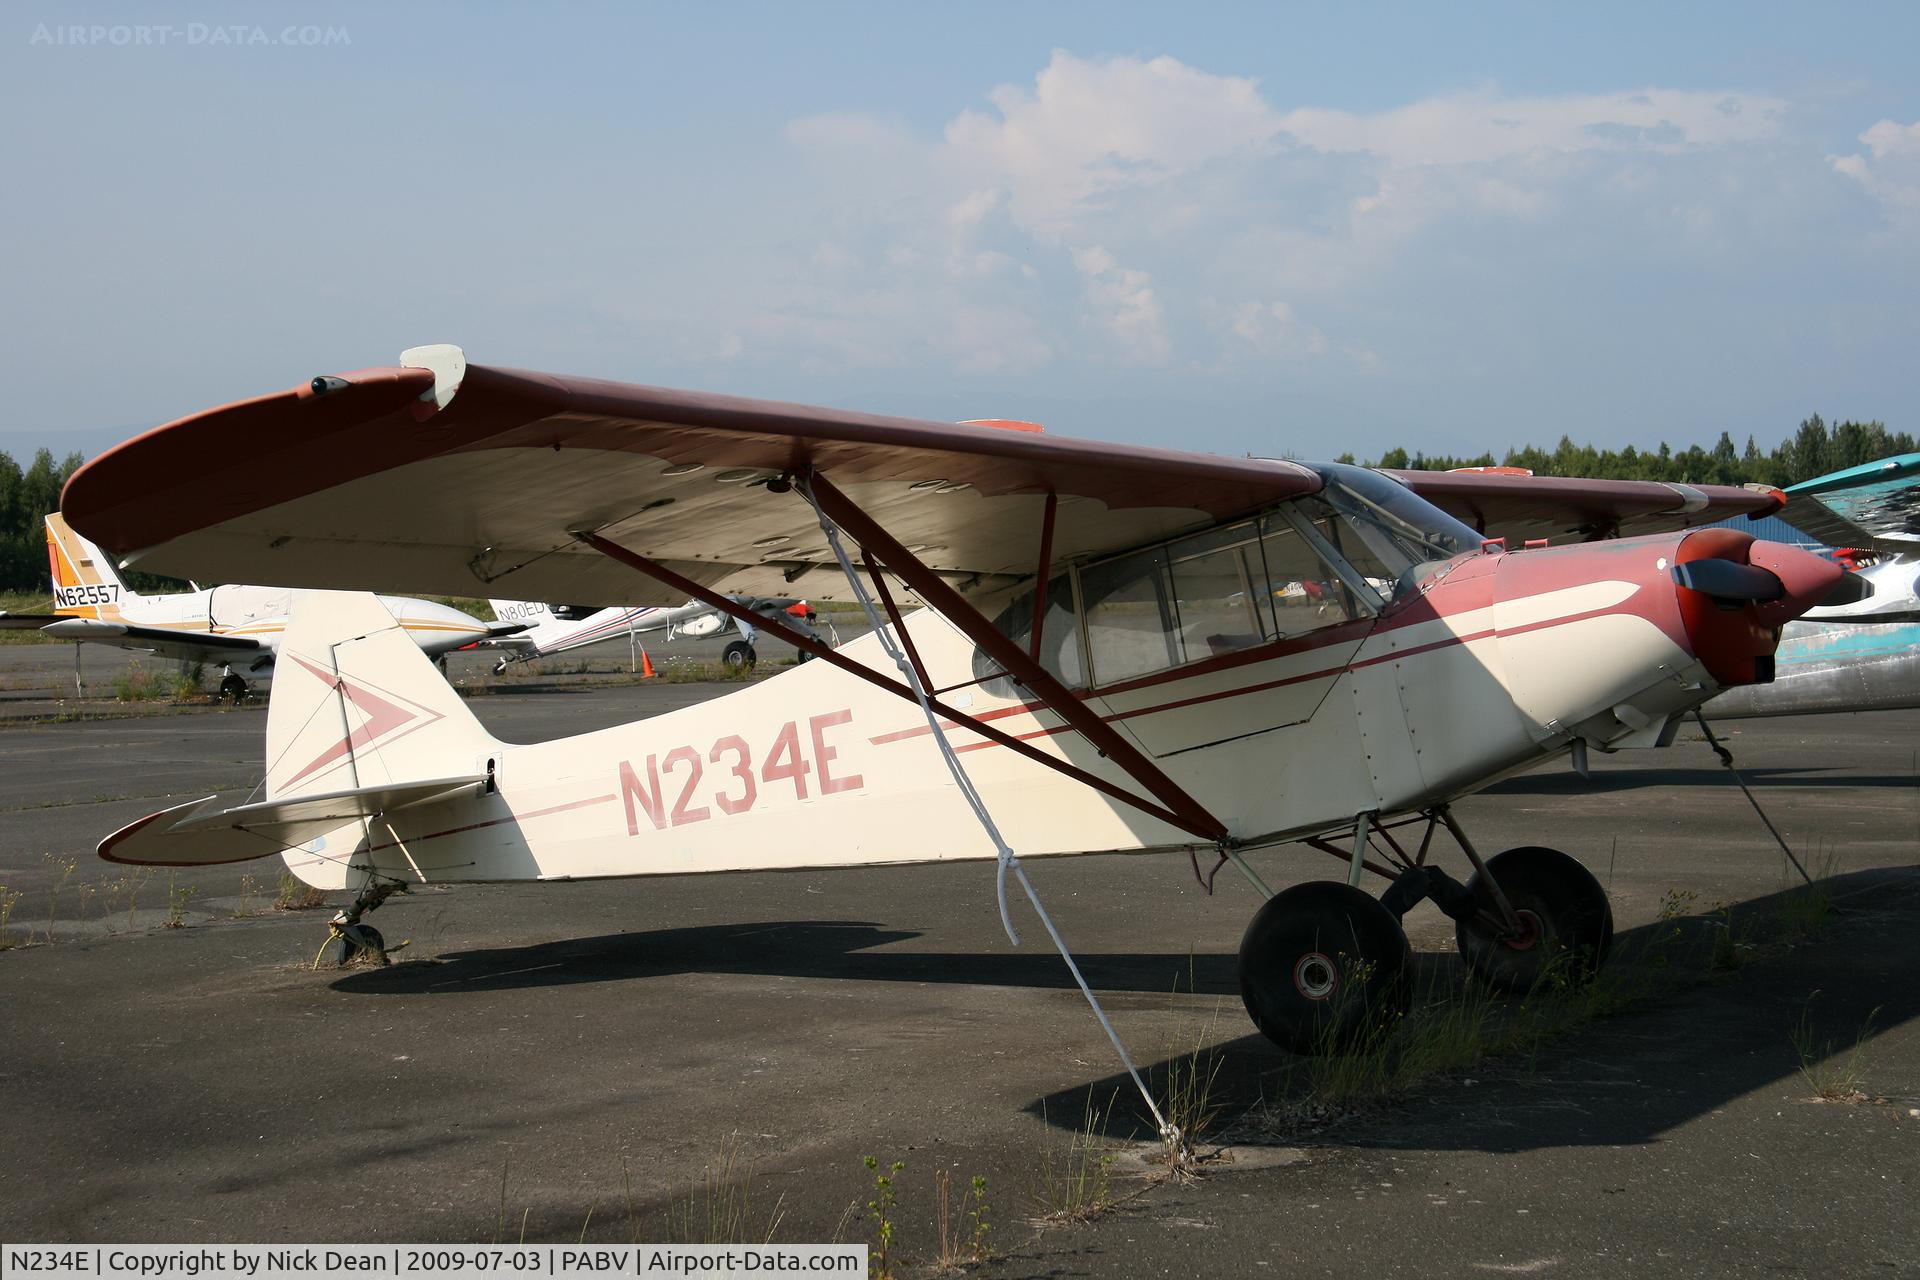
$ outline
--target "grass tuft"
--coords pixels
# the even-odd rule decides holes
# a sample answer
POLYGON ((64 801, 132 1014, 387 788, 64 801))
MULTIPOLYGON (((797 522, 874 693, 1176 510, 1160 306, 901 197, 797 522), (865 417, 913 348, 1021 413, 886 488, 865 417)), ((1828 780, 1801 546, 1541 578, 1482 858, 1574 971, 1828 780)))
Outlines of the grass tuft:
POLYGON ((276 894, 272 904, 275 910, 300 910, 324 905, 326 900, 325 891, 307 885, 289 872, 282 872, 279 878, 276 894))
POLYGON ((1861 1086, 1867 1065, 1867 1050, 1879 1012, 1878 1007, 1870 1013, 1859 1031, 1851 1048, 1837 1053, 1832 1039, 1817 1043, 1812 1024, 1812 1007, 1817 991, 1810 995, 1789 1035, 1799 1057, 1801 1075, 1819 1101, 1839 1103, 1858 1103, 1868 1098, 1861 1086))
POLYGON ((1052 1142, 1044 1149, 1032 1193, 1035 1224, 1045 1226, 1073 1225, 1090 1221, 1105 1212, 1114 1202, 1111 1174, 1115 1153, 1107 1135, 1107 1113, 1096 1107, 1090 1097, 1082 1126, 1069 1137, 1064 1147, 1052 1142))
POLYGON ((700 1180, 690 1185, 684 1194, 670 1198, 661 1238, 666 1243, 705 1244, 769 1243, 776 1239, 785 1212, 784 1197, 778 1197, 763 1221, 756 1214, 753 1199, 753 1169, 741 1159, 741 1142, 736 1134, 724 1142, 717 1157, 700 1180))

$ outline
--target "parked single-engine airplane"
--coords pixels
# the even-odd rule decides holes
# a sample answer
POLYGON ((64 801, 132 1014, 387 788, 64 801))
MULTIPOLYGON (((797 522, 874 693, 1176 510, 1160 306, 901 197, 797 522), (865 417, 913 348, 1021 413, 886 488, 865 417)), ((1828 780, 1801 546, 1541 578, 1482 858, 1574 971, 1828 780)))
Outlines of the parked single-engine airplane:
POLYGON ((1776 659, 1775 683, 1731 690, 1713 700, 1709 713, 1718 718, 1920 707, 1920 454, 1905 454, 1819 477, 1788 488, 1782 518, 1822 543, 1840 548, 1835 557, 1872 586, 1872 595, 1860 601, 1815 609, 1786 627, 1776 659))
MULTIPOLYGON (((247 692, 246 674, 262 678, 271 672, 286 623, 291 594, 288 588, 229 585, 163 595, 143 595, 126 585, 109 556, 70 528, 58 511, 45 519, 56 620, 41 626, 42 633, 59 639, 104 644, 189 661, 221 665, 220 695, 237 699, 247 692)), ((382 603, 424 653, 434 656, 525 629, 525 623, 484 623, 452 607, 417 599, 383 598, 382 603)))
POLYGON ((1428 896, 1453 919, 1467 964, 1493 983, 1524 988, 1564 952, 1578 971, 1606 957, 1613 920, 1601 885, 1570 855, 1530 846, 1483 859, 1449 808, 1455 799, 1574 745, 1664 744, 1680 716, 1724 688, 1767 680, 1780 625, 1852 582, 1831 560, 1698 522, 1779 508, 1778 492, 1483 475, 1444 478, 1456 502, 1648 536, 1526 549, 1488 540, 1395 478, 1359 468, 1184 453, 466 365, 457 347, 404 352, 399 366, 340 374, 173 422, 98 457, 67 485, 68 518, 143 568, 301 583, 668 604, 691 597, 738 619, 749 613, 731 599, 803 585, 811 598, 857 599, 888 624, 836 650, 759 619, 819 659, 705 704, 569 739, 512 747, 486 733, 369 596, 315 595, 297 600, 270 712, 263 798, 236 806, 197 800, 147 817, 102 840, 103 858, 174 866, 281 854, 309 884, 360 892, 338 923, 347 944, 379 944, 362 915, 404 885, 990 859, 1038 905, 1020 857, 1099 851, 1216 850, 1268 895, 1240 943, 1242 997, 1263 1032, 1294 1049, 1333 1043, 1406 994, 1403 913, 1428 896), (1245 855, 1292 840, 1335 854, 1344 876, 1270 892, 1245 855), (1475 871, 1463 886, 1428 860, 1436 833, 1449 833, 1475 871), (788 840, 798 814, 834 824, 831 847, 788 840), (218 508, 179 500, 168 476, 234 496, 218 508), (1358 887, 1370 871, 1391 883, 1380 899, 1358 887), (247 438, 243 462, 212 441, 247 438), (903 617, 905 592, 928 606, 903 617))
MULTIPOLYGON (((665 630, 669 642, 679 636, 699 638, 732 628, 738 635, 723 648, 721 662, 729 669, 750 668, 757 663, 756 626, 695 601, 676 607, 563 605, 494 599, 489 601, 499 621, 528 623, 528 631, 484 643, 509 651, 494 668, 497 675, 513 662, 528 661, 624 638, 632 642, 640 635, 665 630)), ((805 602, 791 598, 737 597, 753 614, 786 613, 786 624, 817 640, 805 602)))

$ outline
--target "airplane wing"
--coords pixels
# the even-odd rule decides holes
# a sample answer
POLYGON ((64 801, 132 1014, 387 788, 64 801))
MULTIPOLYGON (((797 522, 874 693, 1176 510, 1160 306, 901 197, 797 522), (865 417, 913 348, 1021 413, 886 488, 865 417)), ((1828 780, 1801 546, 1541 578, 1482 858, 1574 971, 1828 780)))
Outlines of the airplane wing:
MULTIPOLYGON (((845 598, 846 590, 815 518, 800 496, 773 483, 788 469, 814 467, 929 567, 970 593, 1032 574, 1047 493, 1058 495, 1052 560, 1117 551, 1214 524, 1321 488, 1319 474, 1295 462, 1210 455, 1053 437, 1032 431, 904 419, 464 364, 456 347, 403 352, 402 366, 345 373, 181 419, 103 453, 73 476, 62 499, 69 523, 146 570, 310 586, 654 605, 680 604, 675 592, 578 543, 572 532, 587 528, 696 582, 733 595, 845 598)), ((1776 499, 1722 489, 1711 495, 1655 486, 1665 507, 1772 508, 1776 499)), ((1566 508, 1601 482, 1558 482, 1538 504, 1561 528, 1587 518, 1566 508)))
POLYGON ((786 596, 797 579, 818 599, 846 593, 816 520, 798 493, 774 493, 766 484, 790 467, 815 466, 933 568, 965 582, 1032 573, 1045 493, 1057 493, 1055 558, 1116 550, 1204 526, 1321 487, 1317 473, 1297 464, 1054 438, 1030 431, 920 421, 468 365, 457 379, 420 367, 351 372, 175 421, 98 456, 70 482, 62 503, 68 522, 145 569, 190 565, 198 576, 425 593, 663 605, 683 603, 680 595, 577 543, 570 531, 589 527, 693 580, 736 595, 786 596))
POLYGON ((1478 472, 1391 470, 1385 472, 1440 508, 1489 537, 1505 537, 1517 549, 1525 540, 1545 538, 1560 540, 1650 534, 1709 524, 1738 515, 1761 516, 1780 510, 1780 492, 1763 488, 1683 485, 1660 482, 1604 480, 1478 472))
POLYGON ((1821 476, 1786 489, 1786 506, 1780 515, 1791 525, 1828 546, 1870 548, 1887 555, 1913 555, 1920 552, 1920 455, 1912 452, 1821 476))
POLYGON ((468 794, 488 779, 482 774, 394 784, 227 807, 215 807, 218 797, 210 796, 151 814, 106 837, 98 847, 99 856, 108 861, 137 865, 187 866, 220 864, 260 858, 327 834, 352 821, 468 794))
POLYGON ((99 643, 189 661, 232 663, 269 653, 269 647, 258 640, 197 631, 185 631, 68 617, 42 627, 42 633, 58 640, 99 643))

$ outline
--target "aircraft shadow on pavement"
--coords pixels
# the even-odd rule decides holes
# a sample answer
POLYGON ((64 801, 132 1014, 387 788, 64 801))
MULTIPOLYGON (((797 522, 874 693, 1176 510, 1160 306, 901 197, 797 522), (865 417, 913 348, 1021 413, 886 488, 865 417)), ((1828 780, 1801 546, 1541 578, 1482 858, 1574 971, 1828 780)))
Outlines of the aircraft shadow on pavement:
MULTIPOLYGON (((1041 943, 1014 953, 919 952, 883 949, 921 936, 917 933, 859 921, 788 921, 726 924, 576 938, 524 946, 446 953, 434 960, 350 973, 332 984, 335 990, 363 995, 444 994, 656 978, 679 973, 727 973, 831 979, 1070 989, 1075 985, 1058 955, 1041 943)), ((1233 955, 1076 953, 1076 959, 1094 989, 1108 992, 1232 994, 1238 993, 1237 962, 1233 955)))
MULTIPOLYGON (((1235 1142, 1505 1153, 1569 1146, 1646 1144, 1757 1089, 1790 1080, 1794 1094, 1811 1099, 1793 1033, 1803 1019, 1817 1048, 1811 1061, 1851 1053, 1868 1027, 1862 1089, 1874 1089, 1872 1039, 1920 1014, 1920 986, 1911 977, 1920 963, 1920 868, 1895 868, 1852 873, 1823 880, 1838 912, 1818 939, 1764 951, 1733 973, 1711 974, 1706 966, 1718 920, 1695 916, 1620 932, 1613 954, 1671 966, 1673 977, 1624 1011, 1546 1040, 1528 1060, 1494 1058, 1413 1086, 1403 1095, 1317 1137, 1259 1123, 1261 1105, 1310 1097, 1311 1064, 1252 1034, 1205 1045, 1221 1064, 1211 1098, 1229 1119, 1226 1127, 1235 1142), (1680 934, 1653 948, 1656 929, 1680 934)), ((1108 1137, 1150 1140, 1154 1130, 1126 1074, 1119 1071, 1036 1100, 1025 1109, 1062 1130, 1083 1130, 1088 1114, 1104 1114, 1108 1137)), ((1735 936, 1767 937, 1766 926, 1779 920, 1783 892, 1731 906, 1724 926, 1735 936)), ((1152 1091, 1163 1098, 1170 1067, 1192 1072, 1190 1057, 1139 1063, 1152 1091)), ((1425 952, 1415 957, 1425 979, 1450 966, 1458 986, 1458 958, 1425 952)), ((1910 1082, 1912 1063, 1884 1064, 1884 1079, 1910 1082)))

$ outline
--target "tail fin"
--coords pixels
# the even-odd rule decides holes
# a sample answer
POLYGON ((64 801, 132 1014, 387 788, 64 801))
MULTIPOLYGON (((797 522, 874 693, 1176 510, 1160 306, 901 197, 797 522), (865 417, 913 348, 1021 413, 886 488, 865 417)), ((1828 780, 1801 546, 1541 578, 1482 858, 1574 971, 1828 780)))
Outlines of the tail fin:
POLYGON ((391 614, 369 593, 296 591, 277 655, 268 717, 266 795, 272 799, 410 783, 485 772, 498 746, 391 614))
POLYGON ((123 605, 139 598, 119 577, 112 558, 91 542, 72 530, 58 511, 45 516, 46 538, 55 610, 56 614, 109 621, 120 619, 123 605))

